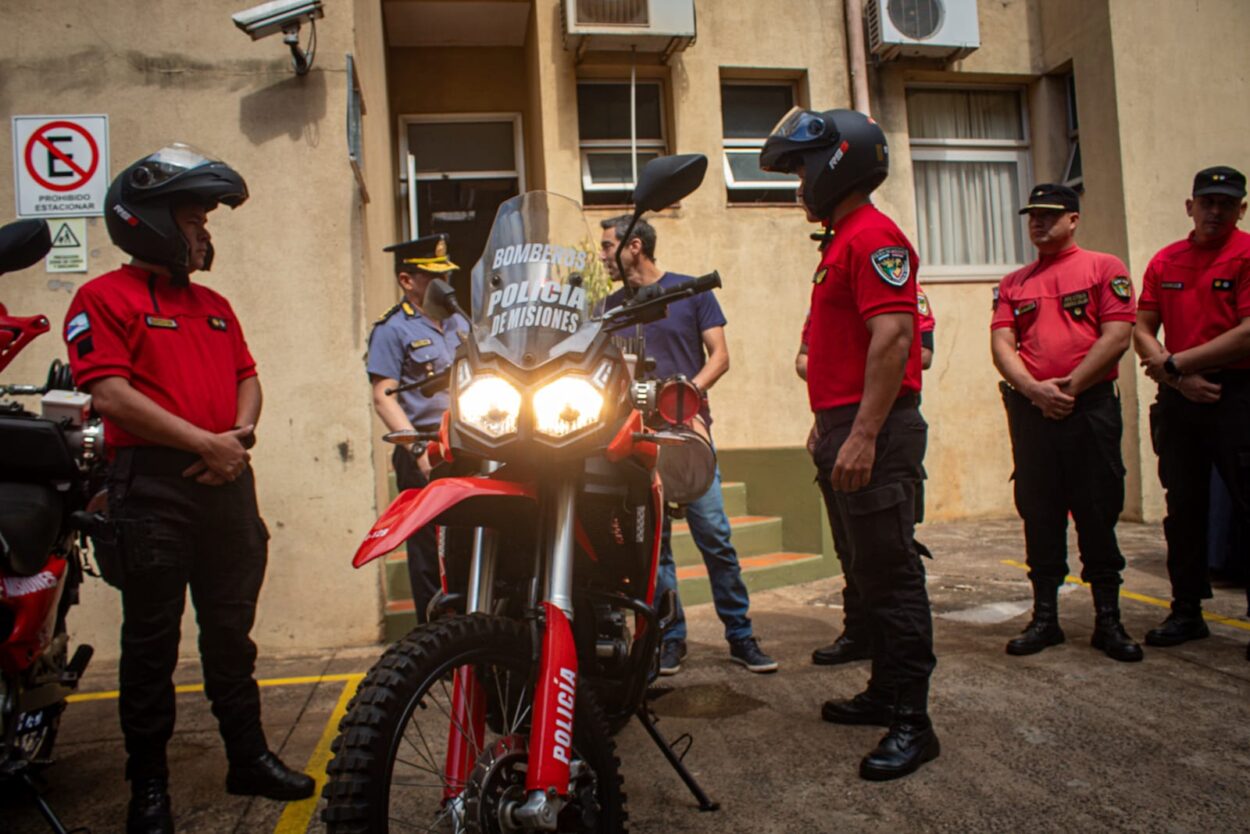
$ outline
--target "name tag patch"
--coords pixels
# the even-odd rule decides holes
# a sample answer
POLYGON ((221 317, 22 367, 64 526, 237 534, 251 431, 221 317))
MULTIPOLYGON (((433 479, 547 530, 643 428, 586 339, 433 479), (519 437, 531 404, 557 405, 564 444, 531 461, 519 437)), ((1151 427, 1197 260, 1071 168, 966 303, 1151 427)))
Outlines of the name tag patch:
POLYGON ((178 325, 177 321, 173 319, 149 315, 145 315, 145 322, 148 327, 160 329, 178 329, 178 325))
POLYGON ((1168 290, 1184 290, 1184 283, 1176 281, 1165 281, 1161 283, 1161 288, 1168 290))
POLYGON ((1018 317, 1036 310, 1037 306, 1037 301, 1032 301, 1026 302, 1014 308, 1014 315, 1018 317))
POLYGON ((1078 320, 1084 317, 1090 298, 1088 291, 1075 292, 1062 297, 1062 306, 1074 319, 1078 320))
POLYGON ((410 345, 410 349, 418 349, 432 345, 432 340, 427 338, 413 341, 410 345))
POLYGON ((209 317, 207 321, 209 326, 211 329, 223 332, 227 331, 228 326, 227 322, 224 318, 216 317, 209 317))
POLYGON ((1212 286, 1214 290, 1221 291, 1232 291, 1234 287, 1234 281, 1230 278, 1221 278, 1219 279, 1214 279, 1212 286))

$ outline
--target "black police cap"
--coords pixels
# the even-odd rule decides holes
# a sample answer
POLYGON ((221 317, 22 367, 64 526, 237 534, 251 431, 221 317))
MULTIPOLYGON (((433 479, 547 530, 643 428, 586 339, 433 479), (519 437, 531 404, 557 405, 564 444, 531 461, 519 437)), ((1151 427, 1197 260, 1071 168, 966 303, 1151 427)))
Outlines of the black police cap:
POLYGON ((1200 196, 1217 194, 1241 198, 1247 195, 1245 175, 1233 168, 1226 166, 1214 166, 1200 171, 1196 174, 1193 185, 1192 196, 1200 196))
POLYGON ((440 233, 426 236, 386 247, 383 251, 395 253, 395 272, 409 272, 418 269, 433 273, 444 273, 459 269, 457 265, 450 261, 447 252, 447 234, 440 233))
POLYGON ((1034 209, 1069 212, 1079 212, 1079 195, 1073 188, 1059 184, 1046 183, 1037 185, 1031 190, 1027 204, 1018 213, 1022 215, 1034 209))

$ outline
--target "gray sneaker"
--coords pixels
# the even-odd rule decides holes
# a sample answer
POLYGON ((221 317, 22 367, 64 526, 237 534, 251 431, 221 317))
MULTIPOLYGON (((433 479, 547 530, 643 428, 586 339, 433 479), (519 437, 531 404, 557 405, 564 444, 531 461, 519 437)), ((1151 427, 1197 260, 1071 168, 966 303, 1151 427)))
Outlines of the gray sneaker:
POLYGON ((746 667, 748 671, 755 673, 771 673, 777 671, 779 667, 778 663, 759 648, 758 640, 755 636, 730 642, 730 650, 731 660, 746 667))
POLYGON ((665 641, 662 645, 659 672, 661 676, 669 676, 678 673, 681 668, 681 663, 687 655, 686 641, 681 639, 665 641))

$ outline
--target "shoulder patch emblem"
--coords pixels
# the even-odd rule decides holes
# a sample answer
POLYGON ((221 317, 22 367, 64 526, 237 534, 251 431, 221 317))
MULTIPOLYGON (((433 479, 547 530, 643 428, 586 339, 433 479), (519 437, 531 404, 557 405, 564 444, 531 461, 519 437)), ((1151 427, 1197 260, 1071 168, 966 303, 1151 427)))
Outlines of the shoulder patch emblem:
POLYGON ((1115 276, 1110 283, 1110 287, 1114 295, 1119 298, 1127 300, 1132 296, 1132 287, 1130 279, 1126 276, 1115 276))
POLYGON ((870 257, 873 266, 879 277, 887 284, 894 287, 902 287, 909 279, 911 269, 909 251, 904 247, 883 247, 873 252, 870 257))
POLYGON ((428 339, 421 339, 411 342, 410 347, 412 349, 418 349, 429 346, 433 344, 432 340, 427 338, 428 339))
POLYGON ((1221 291, 1231 291, 1234 287, 1234 281, 1230 278, 1220 278, 1218 279, 1214 279, 1212 286, 1214 290, 1221 291))
POLYGON ((173 319, 151 315, 145 315, 145 322, 149 328, 164 329, 178 329, 178 322, 173 319))
POLYGON ((1177 281, 1164 281, 1160 283, 1162 289, 1173 290, 1184 290, 1184 283, 1177 281))
POLYGON ((217 317, 209 317, 207 321, 210 328, 223 332, 227 331, 228 327, 227 321, 223 318, 217 317))
POLYGON ((828 268, 820 268, 814 275, 811 282, 815 285, 819 285, 823 283, 827 275, 828 268))
POLYGON ((1000 296, 1000 288, 996 285, 992 290, 992 303, 991 308, 992 312, 996 312, 1000 296))
POLYGON ((65 333, 65 340, 70 343, 80 336, 88 332, 90 328, 88 317, 86 312, 80 312, 67 323, 65 333))
POLYGON ((917 304, 919 313, 924 316, 928 316, 930 312, 930 305, 926 294, 922 291, 918 290, 917 295, 917 304))

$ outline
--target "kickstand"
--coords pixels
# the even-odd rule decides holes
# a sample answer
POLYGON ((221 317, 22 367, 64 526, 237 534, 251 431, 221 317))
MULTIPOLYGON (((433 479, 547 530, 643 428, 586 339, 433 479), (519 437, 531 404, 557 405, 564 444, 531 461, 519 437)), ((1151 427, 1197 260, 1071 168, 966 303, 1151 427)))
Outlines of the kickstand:
MULTIPOLYGON (((22 772, 19 779, 27 788, 32 800, 52 831, 56 834, 75 834, 65 828, 55 813, 42 796, 38 786, 28 772, 22 772)), ((75 832, 84 831, 87 829, 75 829, 75 832)))
POLYGON ((636 715, 643 727, 671 766, 687 787, 698 803, 700 812, 709 812, 719 810, 719 804, 710 799, 683 763, 684 754, 689 750, 692 739, 687 735, 678 739, 676 743, 680 743, 683 739, 687 742, 680 757, 674 752, 673 748, 661 735, 655 725, 655 719, 649 708, 645 705, 638 710, 636 715))

